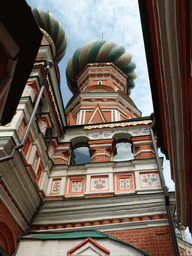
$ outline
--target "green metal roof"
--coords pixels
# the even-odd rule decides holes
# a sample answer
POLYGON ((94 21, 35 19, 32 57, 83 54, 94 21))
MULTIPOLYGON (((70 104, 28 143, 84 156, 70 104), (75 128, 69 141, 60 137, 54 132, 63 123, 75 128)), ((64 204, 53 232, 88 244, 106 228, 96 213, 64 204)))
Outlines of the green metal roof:
POLYGON ((106 234, 98 232, 98 231, 93 230, 91 231, 73 232, 66 233, 64 232, 61 233, 57 232, 53 232, 49 231, 45 233, 43 233, 33 234, 26 238, 40 240, 51 240, 66 239, 70 239, 85 238, 89 237, 94 238, 108 238, 124 244, 129 246, 137 250, 147 256, 149 256, 149 254, 138 248, 130 244, 116 238, 106 234))

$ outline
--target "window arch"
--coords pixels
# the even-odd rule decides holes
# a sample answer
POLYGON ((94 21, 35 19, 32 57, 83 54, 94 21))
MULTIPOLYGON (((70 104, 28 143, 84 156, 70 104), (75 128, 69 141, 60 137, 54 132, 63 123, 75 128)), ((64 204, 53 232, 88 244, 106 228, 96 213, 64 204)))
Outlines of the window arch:
POLYGON ((132 152, 132 147, 131 143, 130 143, 127 141, 118 141, 116 144, 116 154, 113 159, 115 161, 125 161, 130 160, 134 158, 134 156, 132 152))
POLYGON ((126 161, 130 160, 134 158, 134 154, 132 152, 132 143, 131 145, 130 140, 131 134, 127 133, 117 133, 119 134, 115 134, 113 137, 115 140, 116 145, 116 149, 115 154, 113 158, 113 161, 126 161))
POLYGON ((88 147, 84 145, 83 147, 83 145, 78 147, 74 150, 74 163, 77 164, 82 164, 86 163, 91 162, 91 159, 89 149, 88 147))
POLYGON ((87 141, 88 141, 89 138, 85 136, 80 136, 71 140, 72 145, 73 149, 73 155, 72 159, 71 164, 84 164, 90 162, 91 162, 91 158, 87 141))

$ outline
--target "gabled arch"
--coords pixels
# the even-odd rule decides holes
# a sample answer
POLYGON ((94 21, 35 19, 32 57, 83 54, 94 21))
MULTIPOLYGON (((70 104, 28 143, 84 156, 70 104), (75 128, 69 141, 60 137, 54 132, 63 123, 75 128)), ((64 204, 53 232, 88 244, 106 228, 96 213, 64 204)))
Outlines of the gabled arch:
POLYGON ((71 139, 70 143, 71 142, 73 149, 77 149, 75 148, 82 146, 86 146, 88 147, 87 141, 90 139, 86 136, 76 136, 78 137, 73 137, 75 138, 71 139))
POLYGON ((130 142, 131 140, 130 139, 132 135, 130 133, 122 132, 120 133, 115 133, 113 136, 113 138, 117 144, 118 141, 118 143, 121 142, 130 142))
POLYGON ((77 255, 78 254, 79 256, 84 255, 87 255, 85 254, 87 250, 90 250, 90 247, 96 254, 94 255, 101 255, 108 256, 110 255, 110 251, 104 247, 102 246, 94 240, 91 238, 89 237, 82 242, 67 252, 67 256, 77 255), (82 254, 81 252, 82 250, 82 254))

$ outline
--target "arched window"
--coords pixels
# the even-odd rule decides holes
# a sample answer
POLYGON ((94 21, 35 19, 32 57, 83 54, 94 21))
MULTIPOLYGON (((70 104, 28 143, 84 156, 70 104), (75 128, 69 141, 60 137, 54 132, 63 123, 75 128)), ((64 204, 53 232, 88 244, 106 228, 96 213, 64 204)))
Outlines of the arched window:
POLYGON ((85 136, 78 136, 80 137, 76 137, 71 140, 72 145, 73 149, 73 155, 71 163, 74 164, 82 164, 86 163, 91 162, 90 152, 89 151, 88 144, 87 142, 89 138, 85 136))
POLYGON ((124 141, 120 140, 116 143, 116 154, 113 159, 113 161, 125 161, 130 160, 134 158, 134 156, 132 152, 131 143, 127 142, 129 141, 124 141))
POLYGON ((125 161, 129 160, 134 159, 134 156, 132 152, 132 146, 130 142, 131 134, 126 132, 121 132, 123 133, 118 133, 114 134, 113 138, 115 139, 116 147, 116 153, 113 158, 113 161, 125 161))
POLYGON ((90 151, 89 153, 89 148, 85 146, 81 146, 77 148, 74 151, 74 163, 77 164, 82 164, 86 163, 91 162, 90 151))
POLYGON ((131 144, 128 142, 118 142, 116 145, 116 149, 117 153, 114 157, 113 160, 116 161, 124 161, 129 160, 134 158, 133 154, 131 150, 131 144))

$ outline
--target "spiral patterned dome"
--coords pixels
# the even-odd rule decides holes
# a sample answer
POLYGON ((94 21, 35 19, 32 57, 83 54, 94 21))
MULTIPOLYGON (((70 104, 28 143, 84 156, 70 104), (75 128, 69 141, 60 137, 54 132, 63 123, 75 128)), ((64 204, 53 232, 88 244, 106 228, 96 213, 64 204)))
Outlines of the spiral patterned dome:
POLYGON ((51 38, 51 39, 53 42, 56 49, 56 53, 55 60, 57 63, 62 59, 66 51, 67 43, 65 32, 60 22, 54 18, 54 16, 50 13, 41 9, 33 8, 35 9, 32 9, 33 14, 35 17, 40 27, 46 35, 46 32, 51 38))
POLYGON ((76 78, 78 75, 88 63, 100 63, 111 62, 119 68, 123 73, 127 75, 128 79, 128 89, 132 89, 135 85, 133 80, 137 77, 136 73, 133 71, 136 67, 135 63, 131 61, 132 57, 131 53, 125 52, 125 47, 117 45, 114 41, 107 41, 103 40, 91 41, 83 46, 78 48, 70 58, 68 64, 66 71, 67 82, 70 89, 74 94, 77 90, 76 78))

